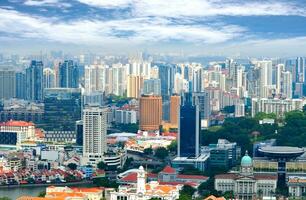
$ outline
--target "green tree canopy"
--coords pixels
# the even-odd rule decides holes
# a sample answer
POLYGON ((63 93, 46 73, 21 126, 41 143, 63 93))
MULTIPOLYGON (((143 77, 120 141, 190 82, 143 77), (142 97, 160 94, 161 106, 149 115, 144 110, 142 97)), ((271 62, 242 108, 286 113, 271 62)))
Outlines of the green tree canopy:
POLYGON ((77 168, 77 165, 74 163, 70 163, 67 165, 69 169, 74 170, 78 169, 77 168))
POLYGON ((163 160, 164 159, 167 157, 168 157, 168 150, 167 149, 163 147, 160 147, 156 149, 155 152, 155 156, 158 158, 163 160))

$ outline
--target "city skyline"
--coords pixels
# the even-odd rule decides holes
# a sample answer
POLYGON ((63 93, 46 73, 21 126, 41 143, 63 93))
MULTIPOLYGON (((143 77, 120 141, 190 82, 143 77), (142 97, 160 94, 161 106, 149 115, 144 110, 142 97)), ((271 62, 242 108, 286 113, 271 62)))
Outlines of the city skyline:
POLYGON ((300 0, 288 1, 250 1, 230 0, 224 1, 216 0, 200 1, 202 0, 180 1, 176 0, 171 2, 159 1, 119 0, 110 1, 84 0, 67 1, 63 0, 5 0, 0 2, 0 32, 1 52, 37 53, 41 51, 62 49, 68 52, 77 53, 86 51, 121 54, 147 50, 151 53, 175 53, 228 56, 276 56, 280 57, 293 56, 304 56, 306 39, 306 9, 305 2, 300 0))

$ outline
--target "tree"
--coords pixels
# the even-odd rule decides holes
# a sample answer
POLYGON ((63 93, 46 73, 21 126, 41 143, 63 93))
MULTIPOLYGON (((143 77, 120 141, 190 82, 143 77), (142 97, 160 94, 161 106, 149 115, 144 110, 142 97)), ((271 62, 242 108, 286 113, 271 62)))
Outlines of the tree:
POLYGON ((184 195, 184 194, 190 196, 191 197, 194 193, 194 192, 197 190, 192 187, 193 186, 186 185, 185 184, 180 192, 180 196, 181 194, 184 195))
POLYGON ((156 149, 155 152, 155 156, 158 158, 163 160, 164 159, 167 157, 168 157, 168 150, 167 149, 163 147, 160 147, 156 149))
POLYGON ((97 164, 97 168, 101 170, 105 170, 107 166, 103 161, 101 161, 97 164))
POLYGON ((38 196, 39 197, 45 197, 46 196, 46 192, 44 191, 43 191, 39 193, 38 196))
POLYGON ((7 197, 0 197, 0 200, 13 200, 11 198, 7 197))
POLYGON ((145 155, 152 155, 153 154, 153 150, 150 146, 150 148, 143 149, 145 150, 143 151, 145 155))
POLYGON ((100 187, 113 188, 118 188, 119 184, 114 181, 111 181, 105 177, 101 177, 103 178, 94 178, 93 181, 94 184, 100 187))
POLYGON ((177 141, 175 140, 174 139, 168 147, 168 150, 173 153, 177 153, 177 141))
POLYGON ((67 165, 69 169, 74 170, 78 169, 77 168, 77 165, 74 163, 70 163, 67 165))

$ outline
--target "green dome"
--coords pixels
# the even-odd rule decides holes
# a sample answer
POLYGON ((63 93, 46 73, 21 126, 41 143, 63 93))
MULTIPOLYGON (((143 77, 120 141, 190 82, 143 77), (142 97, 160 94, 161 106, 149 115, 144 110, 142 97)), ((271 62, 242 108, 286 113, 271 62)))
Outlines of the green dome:
POLYGON ((247 151, 245 155, 245 156, 242 157, 241 162, 241 166, 252 166, 252 158, 248 155, 247 151))

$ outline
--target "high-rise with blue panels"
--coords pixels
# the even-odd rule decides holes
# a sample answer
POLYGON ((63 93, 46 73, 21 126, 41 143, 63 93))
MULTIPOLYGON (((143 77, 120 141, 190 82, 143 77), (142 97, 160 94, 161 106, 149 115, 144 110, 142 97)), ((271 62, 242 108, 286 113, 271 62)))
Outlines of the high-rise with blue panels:
POLYGON ((178 157, 198 157, 200 153, 200 143, 199 139, 200 125, 200 117, 199 106, 195 103, 194 105, 192 102, 192 97, 190 93, 185 93, 182 99, 181 104, 179 115, 179 124, 178 147, 178 157))
POLYGON ((26 99, 32 101, 42 101, 43 99, 43 65, 42 61, 39 61, 33 60, 30 65, 26 70, 26 99))

